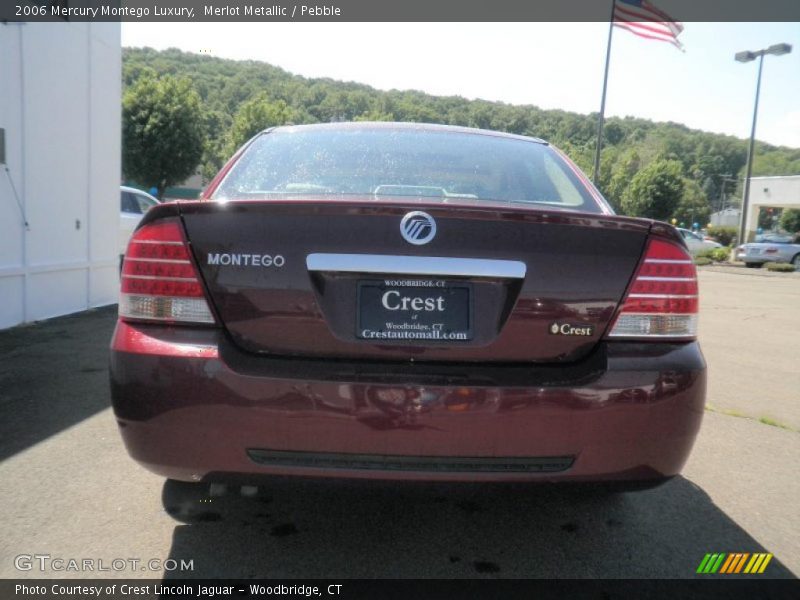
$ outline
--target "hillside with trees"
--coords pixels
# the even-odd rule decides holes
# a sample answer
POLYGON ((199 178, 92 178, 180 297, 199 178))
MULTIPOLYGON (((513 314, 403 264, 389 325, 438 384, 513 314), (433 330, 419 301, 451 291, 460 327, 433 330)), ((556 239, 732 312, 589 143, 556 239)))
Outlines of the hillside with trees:
MULTIPOLYGON (((152 80, 165 82, 170 86, 189 86, 200 98, 200 120, 201 152, 198 160, 204 176, 209 179, 240 144, 262 129, 274 125, 359 120, 431 122, 492 129, 543 138, 564 150, 586 173, 591 173, 596 131, 596 114, 585 115, 558 110, 544 110, 534 106, 436 96, 416 91, 380 91, 366 85, 297 76, 264 62, 227 60, 170 49, 162 52, 147 48, 123 48, 123 76, 124 106, 140 106, 144 101, 135 97, 153 86, 152 80)), ((677 123, 658 123, 628 116, 606 120, 599 188, 620 213, 704 224, 710 214, 738 195, 747 153, 747 141, 731 136, 694 130, 677 123)), ((800 150, 757 143, 753 176, 800 174, 800 150)), ((123 128, 127 155, 130 142, 127 131, 137 131, 128 123, 123 128)), ((169 179, 163 176, 157 181, 141 181, 145 185, 163 185, 169 179)), ((129 155, 123 166, 126 176, 133 176, 129 155)), ((185 89, 183 93, 193 101, 194 96, 185 89)), ((192 127, 191 140, 199 133, 192 127)))

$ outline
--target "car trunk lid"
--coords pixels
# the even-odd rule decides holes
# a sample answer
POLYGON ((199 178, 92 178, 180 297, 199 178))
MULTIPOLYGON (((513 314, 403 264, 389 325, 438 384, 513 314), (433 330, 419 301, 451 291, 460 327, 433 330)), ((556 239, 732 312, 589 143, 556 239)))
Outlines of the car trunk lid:
POLYGON ((181 212, 191 247, 217 314, 233 342, 246 351, 284 356, 386 360, 536 362, 576 361, 594 349, 612 319, 642 254, 651 222, 623 217, 534 209, 502 203, 435 203, 406 199, 374 201, 325 200, 200 202, 181 203, 181 212), (417 210, 431 216, 437 225, 434 237, 425 244, 409 243, 400 232, 403 218, 417 210))

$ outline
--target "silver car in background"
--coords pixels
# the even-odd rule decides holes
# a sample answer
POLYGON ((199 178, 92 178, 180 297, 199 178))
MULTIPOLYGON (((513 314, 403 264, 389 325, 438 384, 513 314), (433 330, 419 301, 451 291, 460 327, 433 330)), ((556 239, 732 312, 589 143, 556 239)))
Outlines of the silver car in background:
POLYGON ((677 228, 687 245, 692 256, 696 256, 704 251, 717 249, 724 247, 719 243, 712 240, 705 239, 703 235, 687 229, 681 228, 677 228))
POLYGON ((118 250, 120 258, 120 270, 122 263, 122 259, 127 247, 130 237, 144 215, 151 207, 160 204, 159 200, 144 191, 135 188, 124 186, 120 186, 120 217, 118 235, 118 250))
POLYGON ((800 233, 793 236, 777 236, 758 242, 742 244, 736 248, 736 259, 744 262, 747 267, 757 268, 768 262, 789 263, 793 265, 800 271, 800 233))

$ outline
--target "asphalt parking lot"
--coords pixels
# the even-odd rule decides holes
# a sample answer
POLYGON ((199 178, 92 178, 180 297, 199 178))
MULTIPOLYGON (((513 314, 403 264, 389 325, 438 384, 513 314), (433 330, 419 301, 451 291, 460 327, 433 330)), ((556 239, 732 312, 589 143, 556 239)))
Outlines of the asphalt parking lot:
POLYGON ((116 315, 110 308, 0 332, 0 450, 3 511, 0 515, 0 577, 92 577, 92 573, 17 571, 13 558, 21 554, 47 554, 53 557, 103 559, 106 565, 116 558, 192 559, 194 570, 185 573, 131 570, 101 574, 106 577, 609 577, 690 578, 706 552, 772 552, 775 556, 764 576, 793 577, 800 573, 800 479, 797 467, 800 457, 800 273, 773 277, 743 269, 701 269, 701 340, 709 366, 709 406, 697 444, 683 475, 658 489, 609 497, 592 491, 510 486, 424 486, 338 482, 276 481, 254 498, 209 498, 186 486, 169 484, 130 461, 121 443, 108 401, 107 346, 116 315))

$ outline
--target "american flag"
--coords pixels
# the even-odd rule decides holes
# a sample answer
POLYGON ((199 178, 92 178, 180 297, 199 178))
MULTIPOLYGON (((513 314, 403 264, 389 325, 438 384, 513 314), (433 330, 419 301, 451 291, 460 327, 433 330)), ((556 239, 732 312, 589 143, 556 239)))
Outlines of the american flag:
POLYGON ((683 45, 677 40, 684 26, 646 0, 615 0, 614 4, 613 19, 615 26, 625 29, 638 36, 645 38, 668 42, 683 50, 683 45))

